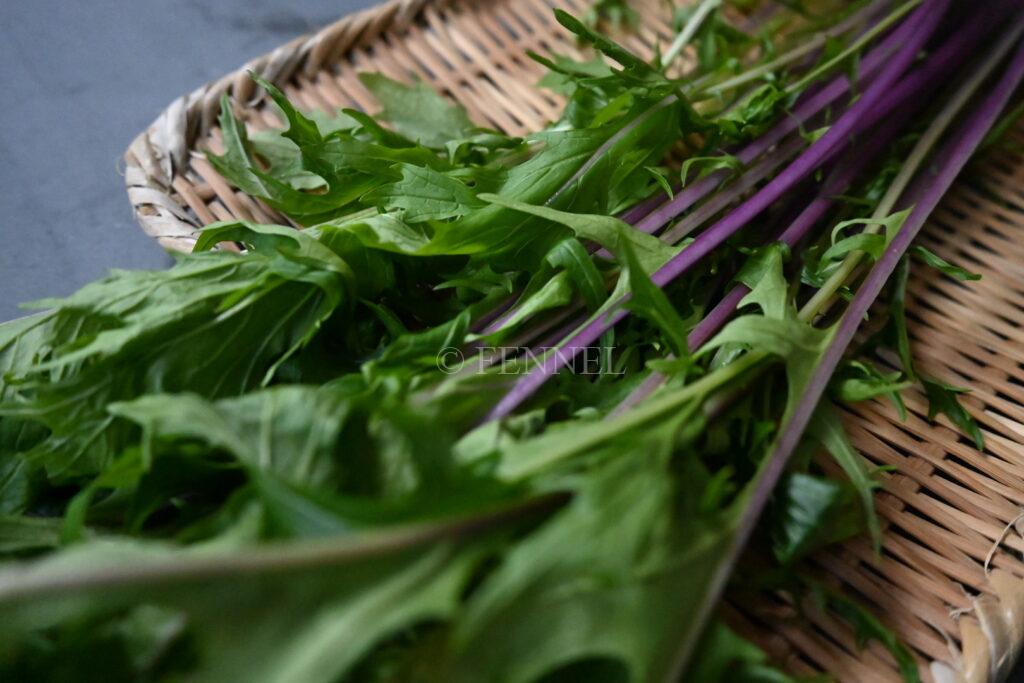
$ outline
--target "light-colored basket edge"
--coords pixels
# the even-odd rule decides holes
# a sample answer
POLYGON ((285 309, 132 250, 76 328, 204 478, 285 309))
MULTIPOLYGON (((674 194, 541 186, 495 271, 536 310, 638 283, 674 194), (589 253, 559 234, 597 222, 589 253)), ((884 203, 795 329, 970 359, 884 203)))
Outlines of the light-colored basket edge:
POLYGON ((173 183, 176 173, 188 166, 188 156, 195 141, 208 133, 220 115, 220 97, 226 93, 236 100, 251 104, 258 91, 248 74, 253 71, 272 83, 283 85, 297 75, 312 75, 350 50, 376 38, 388 30, 399 29, 415 21, 427 5, 443 5, 449 0, 390 0, 383 4, 348 15, 316 32, 296 38, 269 53, 248 62, 236 70, 173 101, 150 126, 133 140, 124 154, 124 180, 134 216, 144 232, 165 248, 174 251, 190 251, 201 224, 174 197, 173 183))
MULTIPOLYGON (((187 157, 195 141, 209 132, 220 113, 220 96, 226 92, 236 100, 252 104, 259 93, 248 75, 251 71, 280 86, 299 74, 310 76, 348 51, 380 36, 383 32, 404 27, 415 21, 428 5, 443 5, 451 0, 389 0, 384 3, 344 17, 313 33, 300 36, 226 75, 174 100, 145 131, 136 137, 125 152, 125 183, 134 214, 143 231, 167 250, 189 252, 201 226, 174 197, 172 184, 177 170, 187 167, 187 157)), ((961 646, 958 650, 951 644, 953 666, 936 660, 930 668, 936 683, 987 683, 1006 680, 1024 648, 1024 582, 996 569, 989 578, 990 592, 972 600, 973 609, 960 619, 961 646)))

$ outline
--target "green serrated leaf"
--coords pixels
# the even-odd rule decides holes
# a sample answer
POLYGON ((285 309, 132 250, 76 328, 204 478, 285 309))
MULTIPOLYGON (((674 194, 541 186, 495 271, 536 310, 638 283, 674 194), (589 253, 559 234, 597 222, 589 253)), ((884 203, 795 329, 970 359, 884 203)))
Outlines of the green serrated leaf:
POLYGON ((784 243, 774 243, 756 250, 750 255, 735 278, 752 290, 740 301, 740 306, 757 305, 765 316, 771 318, 782 319, 786 317, 789 310, 788 298, 789 286, 783 275, 783 265, 789 254, 789 248, 784 243))
POLYGON ((431 148, 442 149, 451 141, 470 137, 476 128, 463 108, 447 101, 426 84, 418 81, 412 85, 406 85, 376 73, 361 73, 359 79, 384 107, 379 116, 407 138, 431 148))
POLYGON ((934 268, 948 276, 961 281, 973 281, 980 280, 982 276, 955 265, 951 264, 924 247, 919 245, 912 245, 909 250, 910 254, 929 266, 934 268))
POLYGON ((663 334, 676 358, 686 358, 689 354, 686 333, 686 325, 663 291, 652 282, 638 259, 629 239, 624 237, 620 242, 628 272, 631 295, 626 307, 636 314, 650 321, 663 334))
POLYGON ((568 227, 580 238, 592 240, 612 252, 621 260, 625 243, 629 242, 644 273, 651 273, 671 258, 677 250, 656 237, 637 230, 615 217, 590 214, 578 214, 561 211, 545 206, 536 206, 493 194, 481 194, 479 199, 493 204, 536 216, 568 227))
POLYGON ((400 210, 405 223, 414 223, 431 220, 441 220, 463 216, 484 205, 464 183, 429 168, 402 164, 398 167, 402 176, 400 180, 378 188, 364 196, 362 200, 378 205, 384 210, 400 210))
POLYGON ((872 477, 859 453, 853 448, 837 416, 827 403, 822 403, 817 409, 809 427, 809 435, 819 441, 841 467, 860 497, 864 512, 864 519, 876 552, 880 552, 882 538, 878 517, 874 504, 874 492, 880 485, 872 477))
POLYGON ((929 419, 933 419, 940 414, 944 415, 965 434, 971 438, 979 451, 983 451, 985 447, 984 437, 973 416, 964 408, 959 399, 959 394, 968 393, 968 389, 953 386, 939 380, 932 378, 921 377, 921 382, 929 402, 928 415, 929 419))

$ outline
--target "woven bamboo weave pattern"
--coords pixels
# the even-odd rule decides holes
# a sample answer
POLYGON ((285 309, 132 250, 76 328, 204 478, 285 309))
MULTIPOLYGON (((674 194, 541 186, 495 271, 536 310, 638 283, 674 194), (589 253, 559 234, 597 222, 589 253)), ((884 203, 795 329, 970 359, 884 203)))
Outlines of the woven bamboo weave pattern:
MULTIPOLYGON (((924 396, 907 392, 908 419, 902 423, 890 405, 875 401, 851 407, 845 419, 856 448, 875 466, 894 465, 878 501, 886 531, 881 558, 876 558, 868 540, 858 539, 817 556, 811 569, 816 578, 864 602, 915 651, 924 681, 998 681, 1015 662, 1024 634, 1024 381, 1024 157, 1001 149, 988 155, 946 198, 921 240, 941 257, 984 274, 981 281, 960 284, 925 268, 914 268, 908 293, 912 340, 923 371, 951 383, 973 388, 965 403, 985 432, 988 450, 982 455, 944 420, 929 422, 924 396)), ((492 1, 394 0, 384 5, 343 19, 313 35, 301 37, 172 103, 160 118, 133 142, 125 156, 128 195, 143 229, 168 249, 190 250, 196 229, 214 221, 234 218, 288 224, 287 218, 229 186, 203 157, 203 149, 220 150, 216 123, 221 93, 230 93, 236 112, 253 131, 281 124, 247 77, 249 69, 278 84, 298 106, 311 110, 350 106, 374 112, 375 102, 356 77, 361 71, 378 71, 405 82, 417 77, 464 105, 475 122, 518 134, 537 129, 558 116, 562 102, 535 86, 544 69, 525 56, 526 50, 576 52, 576 46, 553 21, 552 6, 580 13, 590 4, 584 0, 496 0, 492 1)), ((898 681, 896 661, 876 643, 858 650, 852 631, 837 619, 787 603, 782 596, 752 603, 734 596, 722 607, 731 623, 794 673, 829 671, 844 681, 898 681)), ((631 49, 646 56, 673 38, 667 5, 659 0, 635 0, 643 25, 619 38, 631 49)), ((1010 142, 1024 146, 1024 132, 1019 128, 1010 142)))

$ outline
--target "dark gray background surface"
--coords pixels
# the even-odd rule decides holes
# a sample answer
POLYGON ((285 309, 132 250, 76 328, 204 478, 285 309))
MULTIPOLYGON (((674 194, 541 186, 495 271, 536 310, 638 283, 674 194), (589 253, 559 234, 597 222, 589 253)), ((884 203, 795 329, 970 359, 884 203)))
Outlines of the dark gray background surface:
MULTIPOLYGON (((155 268, 167 266, 171 259, 134 223, 119 170, 121 154, 130 142, 174 99, 301 34, 312 31, 349 12, 377 3, 373 0, 17 0, 1 0, 0 5, 0 322, 20 315, 19 303, 43 297, 66 295, 112 268, 155 268)), ((1024 671, 1017 670, 1011 680, 1024 683, 1024 671)))
POLYGON ((133 221, 120 172, 120 158, 125 148, 174 98, 224 74, 296 36, 313 30, 355 10, 375 4, 374 0, 3 0, 0 4, 0 322, 20 315, 19 303, 43 297, 66 295, 114 267, 151 268, 167 266, 169 258, 133 221))

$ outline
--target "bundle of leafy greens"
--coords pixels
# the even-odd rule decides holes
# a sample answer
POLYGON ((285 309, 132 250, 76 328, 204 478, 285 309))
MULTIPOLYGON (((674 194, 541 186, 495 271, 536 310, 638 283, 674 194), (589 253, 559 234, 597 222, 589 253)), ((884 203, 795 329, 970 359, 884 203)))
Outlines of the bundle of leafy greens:
POLYGON ((849 444, 839 421, 842 403, 887 396, 902 410, 900 391, 920 383, 932 404, 983 448, 983 436, 953 387, 914 369, 903 300, 911 256, 960 280, 976 277, 910 242, 997 120, 1024 76, 1024 14, 1010 1, 975 6, 938 0, 795 4, 784 10, 707 0, 677 13, 679 36, 652 62, 643 61, 593 27, 635 21, 626 2, 600 2, 587 21, 555 15, 595 56, 531 55, 550 69, 542 84, 567 100, 561 119, 521 139, 479 125, 426 86, 363 75, 383 110, 304 114, 258 75, 287 128, 250 135, 224 98, 221 151, 207 158, 234 186, 278 211, 292 226, 226 222, 204 228, 192 252, 163 272, 115 272, 65 299, 36 302, 42 312, 0 326, 0 674, 4 680, 222 680, 327 682, 788 681, 763 652, 733 631, 714 611, 730 577, 761 568, 747 585, 804 596, 890 649, 906 681, 917 681, 917 659, 864 606, 822 588, 801 570, 804 557, 861 532, 881 542, 872 493, 882 482, 849 444), (867 327, 856 356, 847 351, 861 326, 867 327))

